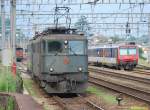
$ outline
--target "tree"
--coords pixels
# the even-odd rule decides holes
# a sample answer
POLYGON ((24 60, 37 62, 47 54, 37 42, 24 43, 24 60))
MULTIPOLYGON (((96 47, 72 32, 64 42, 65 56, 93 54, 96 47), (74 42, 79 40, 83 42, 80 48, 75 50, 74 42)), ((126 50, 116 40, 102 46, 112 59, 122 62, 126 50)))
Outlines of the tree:
POLYGON ((144 58, 143 55, 144 52, 142 48, 139 48, 139 57, 144 60, 146 60, 145 56, 144 58))
POLYGON ((147 35, 142 35, 142 36, 138 38, 138 41, 141 43, 148 43, 149 41, 149 36, 147 35))
POLYGON ((115 43, 122 40, 122 39, 119 38, 119 36, 113 36, 109 38, 113 39, 112 40, 114 44, 115 43))
POLYGON ((136 41, 136 38, 133 36, 127 36, 129 37, 125 40, 130 41, 136 41))
POLYGON ((85 32, 83 33, 87 35, 89 32, 91 28, 88 22, 86 17, 85 16, 81 16, 75 24, 75 27, 78 31, 85 32))

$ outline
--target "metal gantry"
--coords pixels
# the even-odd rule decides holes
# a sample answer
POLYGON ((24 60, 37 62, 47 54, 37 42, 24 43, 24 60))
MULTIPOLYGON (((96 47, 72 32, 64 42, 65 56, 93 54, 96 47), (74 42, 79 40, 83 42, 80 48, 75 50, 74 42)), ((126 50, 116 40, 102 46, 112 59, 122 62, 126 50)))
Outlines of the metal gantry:
MULTIPOLYGON (((16 46, 16 0, 10 0, 10 7, 11 5, 10 12, 10 33, 11 45, 10 45, 12 49, 11 49, 13 53, 12 60, 15 64, 16 60, 15 54, 16 46)), ((4 52, 5 48, 9 48, 5 41, 6 41, 6 27, 7 29, 6 24, 6 17, 5 17, 7 9, 6 11, 5 6, 5 0, 1 0, 1 31, 2 41, 1 39, 2 43, 1 42, 2 46, 1 44, 2 53, 2 57, 5 57, 4 54, 4 52)), ((2 58, 2 60, 5 59, 3 58, 2 58)), ((5 61, 1 61, 3 62, 5 61)))
MULTIPOLYGON (((43 28, 49 25, 53 24, 53 20, 51 20, 54 16, 54 11, 52 10, 46 10, 42 9, 44 5, 45 6, 49 6, 54 7, 57 3, 58 7, 59 5, 63 6, 62 5, 68 6, 75 5, 81 6, 79 5, 92 5, 92 6, 104 4, 130 4, 132 5, 137 4, 141 6, 150 3, 150 0, 54 0, 31 0, 17 0, 16 3, 17 7, 16 12, 17 20, 17 24, 21 22, 22 21, 27 21, 26 24, 27 24, 28 21, 28 26, 31 26, 30 29, 34 27, 37 27, 36 30, 42 24, 43 28), (43 19, 47 19, 47 22, 41 23, 43 22, 43 19)), ((70 13, 70 17, 72 18, 72 27, 79 17, 84 16, 89 19, 88 20, 89 24, 94 25, 96 25, 97 28, 95 29, 104 29, 101 27, 107 27, 108 24, 113 25, 114 23, 114 27, 119 28, 121 27, 115 27, 119 24, 122 25, 121 26, 126 24, 128 17, 130 20, 130 24, 134 25, 143 24, 147 24, 145 23, 139 23, 141 18, 144 19, 143 21, 149 17, 149 13, 143 13, 145 12, 137 13, 134 12, 130 13, 121 13, 123 12, 117 13, 98 13, 92 12, 94 13, 89 12, 83 13, 70 13), (133 20, 137 22, 132 23, 131 19, 135 19, 133 20), (123 23, 116 23, 119 21, 124 21, 123 23), (113 19, 112 21, 107 19, 113 19), (118 19, 118 21, 116 20, 114 19, 118 19), (112 22, 107 22, 110 21, 112 22)), ((23 24, 19 25, 24 28, 28 28, 23 24)), ((11 15, 8 13, 6 13, 7 16, 11 15)), ((10 2, 10 0, 6 0, 6 2, 10 2)))
MULTIPOLYGON (((68 15, 72 18, 72 22, 71 26, 73 27, 76 22, 81 16, 85 16, 88 20, 88 21, 92 28, 92 31, 106 30, 112 30, 112 29, 116 30, 121 28, 121 26, 123 31, 123 28, 125 33, 125 29, 124 28, 126 24, 126 22, 129 22, 131 26, 130 28, 135 31, 140 30, 137 26, 138 25, 142 25, 142 23, 145 27, 148 23, 146 22, 148 21, 149 13, 141 12, 136 12, 138 13, 132 12, 133 13, 128 12, 122 13, 124 12, 114 13, 110 13, 94 12, 81 12, 79 13, 73 12, 68 15), (121 21, 123 22, 120 23, 120 20, 121 21), (109 25, 109 29, 108 27, 109 25), (118 22, 119 21, 119 24, 118 22)), ((53 22, 54 12, 52 9, 48 10, 42 10, 41 8, 44 4, 44 6, 51 5, 51 7, 53 7, 55 6, 51 0, 47 1, 47 3, 45 3, 41 1, 35 1, 34 3, 32 2, 29 6, 29 3, 23 3, 23 0, 21 6, 32 7, 30 6, 36 7, 36 4, 38 8, 34 8, 37 10, 32 10, 32 8, 27 9, 23 9, 17 10, 17 18, 18 22, 22 20, 26 21, 27 22, 29 21, 28 26, 29 26, 31 30, 33 26, 37 28, 33 28, 40 31, 44 28, 49 26, 53 26, 53 22), (41 22, 45 21, 44 22, 44 23, 41 22), (45 19, 47 20, 42 20, 45 19)), ((58 5, 62 5, 64 3, 66 7, 67 6, 69 6, 65 4, 66 2, 67 4, 67 0, 65 2, 63 1, 61 2, 62 4, 57 3, 58 5)), ((26 24, 23 24, 21 27, 25 29, 26 29, 26 24)), ((76 2, 78 6, 82 5, 92 5, 90 4, 82 4, 78 5, 79 1, 78 2, 78 3, 76 2)), ((139 2, 138 6, 141 6, 141 4, 145 2, 139 2)), ((72 2, 75 6, 75 1, 70 1, 71 4, 72 2)), ((99 5, 99 3, 98 3, 94 5, 99 5)), ((60 25, 64 25, 62 22, 60 25)), ((20 1, 18 4, 21 3, 20 1)), ((88 0, 85 1, 88 2, 88 0)), ((70 3, 69 7, 71 5, 70 3)), ((128 8, 129 9, 132 7, 128 8)), ((111 33, 113 32, 108 32, 111 33)), ((137 3, 136 1, 135 3, 137 3)))
POLYGON ((150 4, 150 0, 32 0, 34 1, 30 0, 18 0, 20 1, 16 4, 19 5, 26 5, 27 3, 31 5, 56 5, 54 4, 61 5, 63 4, 68 5, 74 5, 89 4, 140 4, 138 3, 150 4), (46 1, 46 3, 44 2, 42 1, 46 1))

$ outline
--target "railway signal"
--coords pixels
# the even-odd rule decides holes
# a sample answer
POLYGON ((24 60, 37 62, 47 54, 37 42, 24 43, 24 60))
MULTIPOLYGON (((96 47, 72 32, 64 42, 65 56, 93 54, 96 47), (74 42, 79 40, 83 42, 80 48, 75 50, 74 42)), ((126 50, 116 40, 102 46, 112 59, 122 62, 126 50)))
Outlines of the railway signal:
POLYGON ((116 99, 118 102, 118 106, 121 106, 121 102, 123 99, 123 94, 120 93, 116 98, 116 99))

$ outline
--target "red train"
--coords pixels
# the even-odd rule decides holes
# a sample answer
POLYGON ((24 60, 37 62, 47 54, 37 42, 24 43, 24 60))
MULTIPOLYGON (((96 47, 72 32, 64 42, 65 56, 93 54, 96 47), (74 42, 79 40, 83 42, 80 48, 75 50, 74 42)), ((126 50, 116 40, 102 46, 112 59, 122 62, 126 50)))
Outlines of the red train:
POLYGON ((100 65, 104 65, 114 67, 118 69, 124 68, 126 70, 133 70, 133 68, 135 68, 138 63, 139 54, 138 53, 138 47, 135 45, 120 45, 116 46, 110 45, 108 46, 102 46, 90 47, 88 50, 88 55, 89 55, 88 59, 90 63, 92 63, 100 65))
POLYGON ((17 62, 21 62, 23 59, 23 48, 18 47, 17 49, 16 47, 16 60, 17 62))

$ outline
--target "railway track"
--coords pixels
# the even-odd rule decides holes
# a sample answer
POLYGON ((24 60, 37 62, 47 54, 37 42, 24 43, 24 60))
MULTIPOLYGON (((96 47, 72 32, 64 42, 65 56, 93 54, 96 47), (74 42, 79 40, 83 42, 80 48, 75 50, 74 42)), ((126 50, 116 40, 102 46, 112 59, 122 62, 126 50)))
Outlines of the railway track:
POLYGON ((139 65, 138 63, 137 68, 140 69, 150 70, 150 67, 140 64, 139 65))
POLYGON ((149 77, 145 76, 147 77, 139 76, 138 74, 138 76, 134 74, 131 73, 133 72, 128 72, 128 74, 127 74, 122 71, 116 71, 110 70, 106 70, 96 67, 94 67, 90 66, 89 69, 90 72, 100 73, 104 75, 116 77, 120 77, 119 78, 131 80, 143 83, 150 84, 150 75, 149 77))
POLYGON ((111 71, 104 70, 104 71, 101 69, 96 68, 96 69, 90 67, 89 70, 91 72, 92 72, 89 77, 89 82, 94 84, 96 85, 103 86, 110 89, 126 94, 142 100, 147 102, 150 103, 150 87, 149 89, 150 80, 149 78, 145 79, 141 77, 139 77, 118 73, 111 71), (98 74, 95 74, 96 73, 98 74), (145 87, 146 86, 148 87, 145 87))
POLYGON ((140 69, 137 68, 136 70, 135 68, 133 72, 136 73, 143 74, 150 75, 150 70, 146 70, 140 69))
POLYGON ((97 105, 93 102, 89 100, 86 99, 80 95, 77 95, 79 96, 74 99, 75 98, 61 98, 57 96, 54 96, 53 98, 60 106, 63 110, 105 110, 103 108, 98 105, 97 105))

